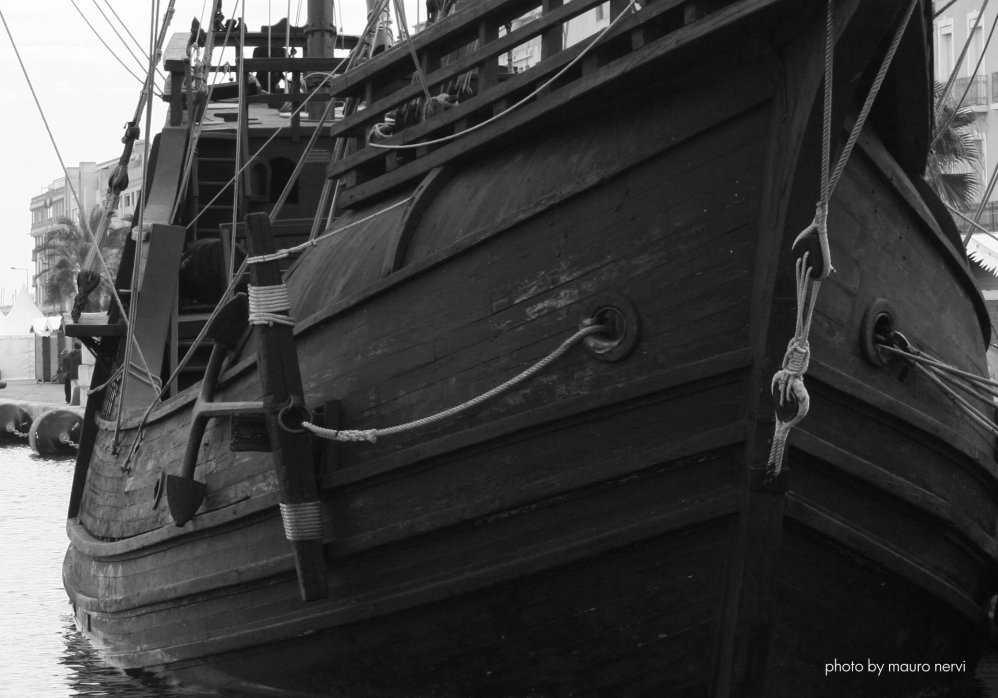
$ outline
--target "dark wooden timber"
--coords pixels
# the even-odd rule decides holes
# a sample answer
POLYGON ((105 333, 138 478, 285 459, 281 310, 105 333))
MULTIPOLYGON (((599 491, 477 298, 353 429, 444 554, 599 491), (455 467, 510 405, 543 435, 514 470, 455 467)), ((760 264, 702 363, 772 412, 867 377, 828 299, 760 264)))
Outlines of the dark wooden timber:
MULTIPOLYGON (((328 175, 340 192, 335 218, 315 243, 279 262, 253 266, 253 286, 287 285, 294 325, 244 329, 238 318, 222 334, 229 358, 212 364, 210 387, 196 382, 148 412, 140 405, 114 419, 122 399, 110 389, 100 410, 89 410, 72 494, 64 576, 78 623, 113 664, 237 692, 385 697, 646 696, 885 696, 964 690, 988 637, 988 611, 998 586, 998 476, 993 439, 967 423, 945 395, 897 362, 872 362, 863 338, 870 309, 889 306, 897 326, 915 345, 965 370, 985 376, 988 318, 952 226, 920 181, 927 143, 930 3, 920 5, 829 207, 833 275, 821 285, 811 336, 810 414, 791 434, 783 475, 772 484, 763 479, 774 423, 770 384, 795 326, 792 240, 813 219, 820 177, 825 0, 657 0, 628 11, 598 45, 558 39, 597 1, 484 0, 465 4, 412 39, 433 89, 468 75, 476 94, 388 140, 414 144, 474 127, 453 141, 395 153, 367 145, 367 129, 420 95, 407 46, 390 49, 332 80, 331 98, 366 102, 323 134, 278 222, 267 224, 276 181, 304 144, 265 99, 244 106, 248 151, 260 151, 232 251, 258 254, 303 241, 328 175), (472 410, 373 442, 322 442, 292 432, 306 405, 318 424, 340 429, 382 429, 425 417, 481 395, 548 355, 600 307, 623 336, 640 324, 631 352, 612 362, 577 344, 539 374, 472 410), (968 662, 961 673, 827 674, 825 663, 850 658, 886 662, 968 662), (288 542, 279 504, 318 501, 323 540, 288 542), (164 483, 195 472, 205 491, 184 528, 172 525, 164 483), (517 74, 503 73, 497 57, 530 39, 541 42, 541 62, 517 74), (234 405, 263 404, 266 422, 216 418, 234 405), (582 59, 516 110, 486 124, 578 58, 582 59), (536 10, 507 34, 501 28, 536 10)), ((840 150, 907 0, 836 1, 832 157, 840 150)), ((177 210, 190 246, 233 234, 229 210, 205 206, 232 171, 238 106, 209 103, 192 184, 177 210)), ((210 309, 180 297, 177 342, 188 341, 210 309)), ((175 51, 170 68, 181 86, 190 65, 175 51)), ((171 123, 189 124, 185 100, 172 101, 171 123)), ((120 340, 108 338, 103 358, 120 360, 120 340)), ((285 71, 284 58, 256 65, 285 71)))
MULTIPOLYGON (((294 420, 301 421, 305 403, 296 345, 291 327, 279 324, 257 326, 257 364, 263 395, 263 407, 272 448, 271 455, 277 480, 281 503, 296 504, 318 501, 317 473, 313 463, 311 438, 294 420)), ((327 596, 322 540, 289 540, 293 551, 301 598, 307 602, 327 596)), ((266 214, 252 214, 246 218, 249 255, 266 255, 275 251, 266 214)), ((283 282, 278 264, 274 261, 250 265, 251 284, 258 287, 275 286, 283 282)))

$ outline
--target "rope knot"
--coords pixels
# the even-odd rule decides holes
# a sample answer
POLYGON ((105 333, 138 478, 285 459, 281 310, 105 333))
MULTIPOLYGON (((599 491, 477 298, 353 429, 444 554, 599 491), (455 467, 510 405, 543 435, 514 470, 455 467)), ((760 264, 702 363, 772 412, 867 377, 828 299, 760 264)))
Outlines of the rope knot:
POLYGON ((799 378, 803 376, 807 371, 809 366, 810 354, 809 342, 805 339, 794 337, 789 343, 782 364, 782 369, 792 375, 799 378))
POLYGON ((813 224, 819 235, 827 235, 827 226, 828 206, 827 202, 822 200, 817 203, 813 224))

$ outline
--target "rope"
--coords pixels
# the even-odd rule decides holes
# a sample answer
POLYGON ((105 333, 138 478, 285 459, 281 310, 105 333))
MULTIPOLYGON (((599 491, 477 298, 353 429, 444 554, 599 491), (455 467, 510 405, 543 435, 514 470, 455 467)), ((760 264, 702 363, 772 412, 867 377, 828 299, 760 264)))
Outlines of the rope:
MULTIPOLYGON (((131 300, 128 310, 126 331, 127 335, 123 360, 123 370, 120 387, 122 396, 126 394, 127 383, 132 371, 132 351, 137 350, 148 380, 148 384, 156 388, 157 381, 144 357, 141 347, 135 335, 135 323, 138 303, 136 301, 139 295, 139 272, 142 267, 143 251, 142 237, 145 227, 144 222, 145 204, 139 209, 138 236, 136 240, 131 283, 131 300)), ((159 56, 161 41, 165 34, 166 26, 158 27, 159 0, 156 0, 154 11, 150 14, 150 33, 149 70, 146 83, 146 94, 139 102, 139 110, 143 109, 145 104, 151 102, 156 62, 159 56)), ((114 433, 112 441, 112 449, 117 450, 119 442, 124 405, 123 399, 118 404, 114 433)), ((148 171, 150 139, 146 138, 145 142, 144 165, 144 181, 148 181, 148 171)), ((167 25, 172 17, 174 0, 170 1, 163 24, 167 25)), ((151 131, 152 110, 148 108, 145 112, 147 134, 151 131)))
MULTIPOLYGON (((248 167, 253 164, 270 143, 288 126, 283 124, 275 129, 268 139, 251 155, 237 172, 226 182, 209 202, 205 204, 186 226, 189 231, 194 224, 225 192, 248 167)), ((293 116, 304 109, 313 96, 317 94, 332 78, 339 66, 332 71, 325 74, 325 78, 311 91, 307 95, 300 105, 289 114, 293 116)))
POLYGON ((986 404, 992 404, 992 398, 998 397, 998 382, 958 369, 924 353, 905 341, 906 349, 888 344, 878 344, 877 348, 902 357, 920 373, 933 382, 956 406, 959 410, 973 422, 992 435, 998 436, 998 423, 972 404, 955 390, 955 386, 986 404))
POLYGON ((553 76, 544 82, 523 98, 504 110, 484 121, 453 134, 432 140, 411 144, 368 143, 369 147, 385 149, 415 149, 449 142, 469 133, 476 131, 504 117, 525 104, 544 91, 567 72, 593 49, 612 28, 637 4, 638 0, 630 0, 627 6, 574 58, 553 76))
MULTIPOLYGON (((24 64, 17 46, 2 10, 0 10, 0 19, 8 36, 29 89, 61 168, 66 178, 67 187, 81 212, 86 210, 81 201, 66 166, 33 84, 24 64)), ((81 219, 83 227, 96 251, 96 257, 105 275, 110 278, 110 274, 105 260, 98 248, 98 241, 90 227, 85 214, 81 219)), ((118 293, 111 284, 111 294, 122 315, 126 314, 118 293)), ((140 359, 145 363, 141 348, 138 348, 140 359)))
POLYGON ((283 259, 297 253, 314 246, 319 242, 325 239, 341 233, 351 228, 366 222, 391 210, 407 204, 413 199, 412 195, 395 203, 377 211, 363 218, 326 233, 316 238, 288 248, 284 248, 273 253, 246 258, 245 264, 256 264, 283 259))
MULTIPOLYGON (((108 44, 92 24, 77 4, 75 0, 70 0, 71 3, 90 30, 118 63, 137 81, 144 85, 145 80, 135 73, 108 44)), ((138 60, 127 45, 125 47, 131 54, 133 59, 138 60)))
POLYGON ((286 285, 282 283, 274 286, 248 286, 249 323, 255 325, 272 325, 276 324, 294 326, 295 320, 288 315, 291 307, 286 285))
POLYGON ((882 85, 915 8, 920 0, 911 0, 902 20, 896 31, 888 50, 883 60, 847 142, 841 154, 835 171, 831 179, 828 195, 829 200, 833 192, 849 158, 867 117, 872 109, 873 103, 882 85))
POLYGON ((94 395, 102 391, 119 379, 124 369, 124 366, 119 366, 105 382, 95 387, 92 387, 87 390, 87 395, 90 396, 94 395))
POLYGON ((570 337, 562 342, 555 350, 519 374, 486 392, 458 405, 423 418, 391 427, 362 430, 339 430, 320 427, 308 422, 302 422, 302 427, 322 438, 338 441, 366 441, 374 443, 381 437, 393 435, 416 429, 428 425, 469 410, 478 405, 505 392, 545 369, 548 365, 562 356, 574 345, 586 337, 605 330, 603 326, 594 324, 593 319, 587 319, 582 322, 582 327, 570 337))
POLYGON ((425 97, 426 103, 429 104, 432 99, 426 80, 423 69, 414 47, 411 36, 408 31, 403 0, 394 0, 394 5, 399 25, 400 38, 404 40, 412 57, 414 64, 415 72, 425 97))
POLYGON ((817 237, 821 257, 819 270, 806 250, 795 262, 796 298, 797 304, 795 334, 788 344, 781 368, 775 373, 771 383, 771 391, 777 404, 774 434, 767 463, 765 481, 772 481, 781 473, 787 438, 792 428, 802 421, 809 409, 809 395, 803 380, 810 360, 809 335, 821 282, 833 271, 827 232, 827 218, 830 201, 877 96, 916 6, 920 0, 911 0, 893 37, 833 171, 829 174, 832 128, 832 107, 834 48, 834 13, 833 0, 828 0, 825 26, 824 95, 822 131, 821 191, 813 222, 799 234, 793 244, 794 248, 812 235, 817 237))
POLYGON ((976 31, 980 24, 989 1, 990 0, 983 0, 980 7, 973 26, 968 33, 968 36, 940 95, 938 102, 935 107, 934 122, 938 119, 941 113, 945 102, 956 80, 960 67, 962 66, 974 37, 976 31))
MULTIPOLYGON (((934 136, 930 144, 930 148, 934 146, 946 131, 957 115, 973 84, 973 80, 969 80, 964 90, 954 106, 953 111, 944 124, 937 128, 934 136)), ((998 28, 998 14, 992 23, 989 33, 973 71, 972 76, 976 76, 986 54, 988 48, 993 38, 997 26, 998 28)))
POLYGON ((318 500, 309 502, 289 503, 279 502, 280 511, 284 526, 286 538, 291 541, 306 540, 323 540, 323 526, 321 504, 318 500))
MULTIPOLYGON (((100 6, 97 0, 92 0, 95 7, 110 27, 122 44, 139 66, 143 67, 148 63, 149 58, 144 49, 138 43, 133 35, 128 31, 128 27, 122 23, 120 19, 106 0, 105 3, 118 21, 129 35, 138 48, 142 58, 137 57, 114 24, 100 6)), ((156 72, 160 78, 165 81, 166 77, 157 67, 156 72)), ((158 63, 158 59, 154 62, 158 63)))

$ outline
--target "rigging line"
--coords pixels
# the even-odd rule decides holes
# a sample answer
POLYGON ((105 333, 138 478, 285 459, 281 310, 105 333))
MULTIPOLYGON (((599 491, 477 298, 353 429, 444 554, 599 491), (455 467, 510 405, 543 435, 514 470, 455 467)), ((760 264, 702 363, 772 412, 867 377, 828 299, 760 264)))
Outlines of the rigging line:
POLYGON ((949 2, 940 9, 933 14, 933 19, 937 18, 944 12, 957 2, 957 0, 949 0, 949 2))
POLYGON ((841 154, 830 182, 829 201, 842 174, 856 142, 863 128, 866 119, 872 108, 875 99, 885 78, 915 8, 920 0, 911 0, 907 10, 894 36, 871 87, 841 154))
MULTIPOLYGON (((180 194, 186 191, 192 170, 196 152, 196 147, 203 131, 204 124, 203 120, 195 120, 184 161, 184 168, 180 184, 177 190, 180 194)), ((213 29, 207 33, 206 46, 202 54, 201 66, 192 70, 191 81, 197 82, 195 72, 203 71, 201 81, 205 86, 205 104, 209 104, 216 82, 209 82, 206 78, 207 74, 210 69, 212 53, 214 49, 214 33, 213 29)), ((181 195, 175 198, 171 216, 171 222, 176 219, 181 201, 181 195)), ((216 12, 220 11, 222 0, 213 0, 212 7, 212 23, 216 12)), ((221 49, 225 50, 231 33, 231 26, 227 26, 221 49)))
MULTIPOLYGON (((99 230, 95 237, 99 242, 106 230, 105 225, 109 225, 109 219, 112 211, 116 210, 120 199, 120 192, 113 189, 109 184, 108 192, 104 199, 102 215, 99 230)), ((144 53, 147 61, 151 65, 159 61, 162 45, 165 40, 165 34, 174 14, 175 0, 171 0, 163 20, 163 28, 156 43, 151 56, 144 53)), ((147 86, 153 82, 153 75, 150 68, 147 72, 147 76, 132 120, 126 126, 135 128, 147 101, 151 101, 151 97, 147 100, 147 86)), ((87 257, 86 264, 88 269, 93 269, 94 252, 99 251, 99 243, 87 257)), ((110 286, 111 294, 116 296, 117 292, 112 282, 110 286)), ((127 143, 129 138, 128 129, 122 140, 123 143, 127 143)), ((124 309, 119 299, 116 303, 124 316, 124 309)), ((143 165, 143 177, 147 175, 146 169, 148 160, 143 165)), ((127 168, 127 163, 123 166, 127 168)))
MULTIPOLYGON (((145 49, 132 33, 125 22, 120 17, 111 5, 110 0, 104 0, 104 3, 112 14, 113 15, 142 55, 143 61, 148 62, 148 57, 146 54, 145 49)), ((111 24, 110 20, 104 15, 109 24, 111 24)), ((96 0, 94 0, 95 4, 96 6, 96 0)), ((119 33, 119 38, 121 38, 119 33)))
MULTIPOLYGON (((144 68, 148 63, 148 56, 145 51, 140 49, 141 59, 135 55, 130 46, 100 6, 97 0, 91 0, 97 10, 125 48, 136 62, 144 68)), ((161 73, 160 77, 165 78, 161 73)))
POLYGON ((84 15, 80 7, 77 5, 76 0, 69 0, 77 11, 85 23, 100 42, 108 51, 112 56, 134 79, 143 84, 146 82, 128 66, 124 62, 107 43, 90 22, 88 18, 84 15))
POLYGON ((906 350, 890 344, 879 343, 876 348, 903 358, 908 361, 919 362, 932 367, 940 373, 950 374, 947 379, 952 380, 959 385, 967 392, 973 394, 986 403, 990 397, 979 391, 983 391, 990 395, 998 394, 998 382, 957 368, 912 347, 906 350))
POLYGON ((282 259, 315 246, 319 242, 344 232, 349 229, 369 221, 385 213, 401 206, 409 204, 413 198, 413 194, 395 203, 378 210, 360 219, 347 224, 334 230, 329 231, 314 239, 264 255, 248 258, 248 264, 260 263, 282 259))
MULTIPOLYGON (((151 385, 156 386, 156 379, 142 354, 135 332, 135 321, 140 291, 140 272, 143 267, 144 236, 145 230, 145 210, 148 203, 143 196, 143 204, 139 211, 139 219, 136 230, 135 249, 130 287, 131 293, 127 321, 127 337, 123 359, 124 371, 121 378, 119 399, 112 442, 114 451, 118 448, 127 384, 133 369, 132 360, 132 348, 137 348, 145 371, 151 385)), ((146 99, 151 100, 157 50, 158 20, 160 0, 155 0, 150 16, 149 55, 148 74, 146 84, 146 99)), ((145 138, 144 169, 143 182, 147 182, 150 138, 145 138)), ((147 134, 151 129, 151 108, 146 113, 146 124, 147 134)), ((171 13, 173 4, 171 0, 170 7, 171 13)))
POLYGON ((975 222, 979 221, 982 214, 987 205, 991 195, 995 187, 996 181, 998 181, 998 162, 996 165, 982 194, 980 203, 975 211, 973 218, 975 222))
POLYGON ((914 368, 933 381, 957 406, 962 411, 976 423, 988 431, 994 436, 998 436, 998 426, 949 386, 932 370, 920 364, 916 363, 914 368))
MULTIPOLYGON (((235 272, 235 260, 236 254, 239 210, 244 189, 243 184, 242 169, 240 165, 243 148, 249 146, 244 141, 244 129, 248 129, 248 108, 246 102, 244 59, 243 55, 245 51, 245 2, 240 5, 242 10, 237 43, 237 88, 238 92, 235 148, 234 157, 233 196, 229 253, 228 273, 231 279, 235 272)), ((270 50, 268 43, 268 58, 270 50)))
MULTIPOLYGON (((271 211, 269 218, 272 223, 276 220, 304 166, 307 156, 312 152, 324 125, 335 108, 335 100, 331 96, 315 127, 309 141, 300 155, 293 171, 281 192, 271 211)), ((375 26, 373 19, 369 19, 364 31, 361 35, 362 38, 348 56, 343 72, 350 70, 357 58, 360 54, 369 30, 375 26)), ((329 180, 327 179, 316 215, 316 219, 320 216, 326 201, 329 180)), ((310 240, 315 237, 315 227, 313 223, 313 232, 310 236, 310 240)), ((384 7, 387 0, 383 0, 378 6, 384 7)))
POLYGON ((496 121, 522 106, 544 91, 573 67, 594 48, 597 43, 637 4, 638 0, 630 0, 617 16, 574 58, 553 76, 544 82, 523 98, 497 114, 484 121, 469 127, 465 130, 432 140, 409 144, 368 143, 369 147, 388 150, 397 149, 413 149, 450 142, 462 136, 480 129, 496 121))
MULTIPOLYGON (((29 75, 24 64, 17 46, 1 8, 0 17, 10 41, 33 99, 61 168, 66 179, 67 186, 80 211, 85 213, 85 209, 73 184, 62 156, 29 75)), ((82 214, 81 219, 84 229, 92 244, 96 246, 96 241, 86 216, 82 214)), ((98 258, 105 273, 110 276, 105 260, 98 250, 98 258)), ((115 293, 113 295, 121 310, 120 300, 115 293)))
MULTIPOLYGON (((68 171, 38 97, 2 10, 0 10, 0 17, 28 86, 60 165, 66 179, 67 186, 80 211, 85 213, 85 208, 82 203, 69 175, 68 171)), ((97 247, 97 241, 93 232, 90 228, 86 215, 81 215, 81 221, 93 247, 97 247)), ((97 248, 96 256, 105 275, 110 279, 111 275, 103 256, 97 248)), ((116 290, 112 283, 111 288, 111 294, 120 311, 124 316, 124 309, 116 290)), ((141 347, 139 347, 140 359, 142 356, 141 347)))
MULTIPOLYGON (((138 431, 142 429, 155 406, 165 397, 170 385, 177 379, 193 357, 196 350, 203 342, 214 321, 223 309, 226 302, 232 295, 250 262, 251 258, 244 258, 222 295, 184 356, 164 384, 158 395, 151 401, 137 426, 138 431)), ((311 247, 320 240, 338 234, 363 223, 400 206, 410 203, 413 197, 409 196, 398 202, 367 216, 328 233, 313 242, 297 246, 299 248, 311 247)), ((127 464, 139 442, 139 437, 133 443, 133 447, 122 463, 127 464)), ((252 258, 252 261, 263 261, 271 255, 267 255, 263 257, 252 258)), ((273 254, 285 253, 281 256, 288 256, 293 252, 285 250, 273 254)))
POLYGON ((158 393, 149 403, 135 428, 137 433, 130 446, 128 452, 122 461, 121 470, 126 471, 130 469, 129 464, 137 449, 142 439, 142 432, 153 410, 163 399, 171 386, 193 357, 195 351, 204 340, 214 321, 222 310, 226 302, 234 290, 246 267, 245 257, 226 289, 207 320, 203 324, 196 338, 158 393))
MULTIPOLYGON (((276 128, 266 141, 247 160, 242 167, 216 194, 194 217, 185 228, 190 229, 203 214, 233 183, 235 178, 242 174, 280 133, 284 129, 288 128, 287 124, 276 128)), ((331 80, 337 69, 346 61, 345 57, 333 70, 326 74, 325 78, 310 92, 302 102, 290 115, 293 116, 303 110, 313 96, 331 80)))
POLYGON ((954 106, 953 112, 942 126, 938 128, 929 146, 931 148, 939 139, 956 117, 957 113, 963 104, 971 88, 974 83, 973 78, 977 75, 987 50, 993 38, 998 21, 998 12, 994 18, 987 38, 976 63, 971 77, 968 81, 966 86, 961 96, 954 106))
MULTIPOLYGON (((132 372, 131 350, 135 349, 138 353, 139 359, 151 385, 155 386, 157 380, 150 368, 134 332, 134 316, 140 291, 138 287, 145 228, 145 216, 146 203, 144 196, 142 205, 139 209, 139 218, 137 225, 134 265, 131 281, 131 301, 129 307, 126 331, 129 338, 126 342, 124 364, 128 369, 122 374, 121 392, 123 396, 128 377, 132 372)), ((170 0, 167 11, 164 16, 162 28, 157 31, 160 3, 156 0, 150 19, 150 44, 146 91, 139 103, 141 109, 136 112, 132 125, 136 125, 145 102, 152 100, 154 68, 159 59, 159 53, 174 12, 174 0, 170 0)), ((149 169, 151 138, 146 138, 144 142, 143 171, 143 182, 149 181, 149 169)), ((119 401, 119 406, 113 442, 117 444, 118 440, 123 402, 119 401)), ((146 133, 151 131, 152 108, 146 110, 146 133)))
POLYGON ((416 52, 410 35, 408 31, 407 23, 405 17, 404 0, 394 0, 394 5, 397 19, 399 26, 400 39, 404 40, 413 59, 416 75, 423 91, 428 106, 432 98, 426 80, 423 69, 416 52))
MULTIPOLYGON (((980 232, 984 233, 997 241, 998 241, 998 235, 984 227, 979 222, 974 220, 957 209, 949 205, 944 203, 944 205, 950 212, 955 214, 975 228, 980 232)), ((964 246, 966 247, 970 240, 971 231, 964 239, 964 246)))
POLYGON ((982 0, 982 4, 978 11, 973 28, 969 32, 960 54, 948 78, 935 109, 935 116, 937 120, 942 110, 943 105, 957 79, 957 75, 961 66, 962 66, 974 37, 976 31, 980 24, 989 1, 990 0, 982 0))
MULTIPOLYGON (((365 53, 367 59, 371 59, 376 44, 380 19, 385 12, 390 0, 377 0, 377 4, 370 13, 358 44, 351 53, 345 71, 350 69, 356 59, 365 53)), ((330 186, 331 180, 327 179, 320 199, 320 203, 315 212, 309 240, 314 240, 318 235, 323 222, 321 218, 325 217, 325 228, 330 228, 334 220, 341 189, 341 178, 337 176, 335 186, 330 186)), ((343 158, 347 141, 341 136, 336 139, 331 158, 330 164, 337 162, 343 158)), ((353 97, 345 99, 343 110, 343 119, 355 113, 358 100, 353 97)))
POLYGON ((827 210, 831 195, 830 186, 831 120, 833 92, 834 29, 833 22, 833 7, 832 0, 828 0, 826 12, 825 50, 824 57, 824 97, 822 141, 821 180, 821 195, 823 207, 827 210))

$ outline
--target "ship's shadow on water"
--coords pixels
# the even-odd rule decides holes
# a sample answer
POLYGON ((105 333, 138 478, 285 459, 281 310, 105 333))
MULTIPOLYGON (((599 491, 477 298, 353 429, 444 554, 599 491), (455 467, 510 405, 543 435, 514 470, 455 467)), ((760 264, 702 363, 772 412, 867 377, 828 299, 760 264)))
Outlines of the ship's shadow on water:
POLYGON ((195 698, 213 696, 218 694, 197 691, 177 686, 148 673, 132 675, 110 666, 76 628, 72 616, 68 613, 62 617, 64 626, 61 634, 65 649, 59 661, 67 670, 65 676, 68 696, 101 696, 107 698, 195 698))

